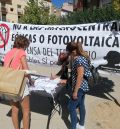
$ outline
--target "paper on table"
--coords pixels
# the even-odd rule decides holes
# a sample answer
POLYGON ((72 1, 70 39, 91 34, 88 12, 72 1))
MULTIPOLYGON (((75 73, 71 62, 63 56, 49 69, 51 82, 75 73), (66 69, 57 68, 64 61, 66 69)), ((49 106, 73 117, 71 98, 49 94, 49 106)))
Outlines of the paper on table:
POLYGON ((60 81, 60 80, 61 79, 57 78, 53 80, 52 80, 49 78, 44 77, 46 78, 41 77, 43 78, 39 78, 36 80, 35 81, 34 87, 30 87, 30 91, 44 90, 48 93, 53 94, 51 93, 55 92, 55 87, 56 89, 57 85, 60 81))

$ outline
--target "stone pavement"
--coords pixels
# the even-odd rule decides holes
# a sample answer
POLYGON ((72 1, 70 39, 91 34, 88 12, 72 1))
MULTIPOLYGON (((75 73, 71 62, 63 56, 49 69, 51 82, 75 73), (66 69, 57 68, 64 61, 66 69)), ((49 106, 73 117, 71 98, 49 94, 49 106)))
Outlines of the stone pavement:
MULTIPOLYGON (((100 84, 95 87, 96 88, 91 89, 91 93, 90 91, 86 96, 86 102, 85 100, 86 108, 86 129, 120 129, 118 126, 115 126, 120 119, 120 93, 120 84, 119 80, 120 76, 113 74, 101 74, 100 84), (108 110, 108 112, 105 116, 105 112, 103 115, 110 121, 104 121, 104 118, 101 118, 101 116, 98 111, 104 110, 107 112, 108 110), (112 118, 112 116, 110 120, 111 112, 115 109, 116 112, 117 110, 117 114, 113 114, 114 118, 112 118), (109 105, 110 108, 111 104, 114 108, 111 107, 109 110, 106 107, 106 105, 109 105), (117 115, 118 121, 116 118, 116 122, 115 123, 114 119, 117 115), (111 127, 110 125, 111 123, 111 127), (112 126, 113 124, 113 128, 112 126)), ((40 96, 33 95, 32 97, 31 95, 31 129, 46 129, 49 111, 49 106, 50 106, 47 99, 40 96)), ((69 114, 67 108, 67 99, 64 95, 64 91, 63 94, 61 98, 62 106, 62 112, 59 116, 59 114, 57 111, 50 120, 49 129, 68 129, 69 125, 70 125, 69 114)), ((7 103, 4 101, 0 101, 0 129, 14 129, 11 120, 10 113, 11 108, 8 103, 7 103)), ((51 71, 54 71, 54 68, 49 68, 49 70, 45 68, 40 69, 42 70, 39 69, 41 74, 50 75, 51 71)))

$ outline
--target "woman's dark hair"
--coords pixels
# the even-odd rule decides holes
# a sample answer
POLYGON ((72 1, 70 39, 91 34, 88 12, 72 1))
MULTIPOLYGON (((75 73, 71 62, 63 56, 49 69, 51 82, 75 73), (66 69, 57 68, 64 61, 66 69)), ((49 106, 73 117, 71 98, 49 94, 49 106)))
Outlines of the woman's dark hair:
POLYGON ((81 55, 87 58, 88 60, 89 58, 89 56, 87 52, 83 50, 82 43, 80 42, 75 42, 71 41, 73 42, 68 43, 66 47, 66 51, 69 51, 67 52, 72 53, 75 49, 77 53, 77 55, 81 55))
POLYGON ((13 48, 22 48, 26 49, 29 45, 30 44, 29 40, 25 37, 20 35, 18 35, 15 40, 14 43, 13 48))
POLYGON ((68 56, 69 57, 68 53, 64 52, 61 52, 58 57, 57 65, 61 65, 66 62, 67 64, 68 60, 68 56))

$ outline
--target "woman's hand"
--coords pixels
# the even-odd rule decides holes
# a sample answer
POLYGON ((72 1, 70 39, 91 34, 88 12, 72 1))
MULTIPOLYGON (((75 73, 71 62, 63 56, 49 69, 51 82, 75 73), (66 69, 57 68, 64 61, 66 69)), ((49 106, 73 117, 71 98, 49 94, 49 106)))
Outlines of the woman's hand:
POLYGON ((65 79, 61 79, 59 83, 62 84, 66 84, 67 82, 67 80, 65 79))
POLYGON ((78 99, 78 95, 77 97, 78 93, 77 91, 74 91, 72 96, 74 100, 78 99))

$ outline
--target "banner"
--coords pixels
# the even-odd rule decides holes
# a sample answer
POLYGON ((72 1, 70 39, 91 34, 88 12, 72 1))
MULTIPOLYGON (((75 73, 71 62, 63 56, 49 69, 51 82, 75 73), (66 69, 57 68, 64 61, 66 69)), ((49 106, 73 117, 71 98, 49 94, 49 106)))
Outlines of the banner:
POLYGON ((23 35, 29 39, 31 43, 30 44, 29 48, 26 50, 28 62, 37 65, 52 65, 56 64, 58 57, 59 53, 65 50, 66 46, 67 43, 73 41, 79 41, 83 43, 83 47, 85 51, 87 51, 90 57, 92 62, 95 67, 101 67, 102 65, 102 68, 107 67, 111 69, 111 68, 115 70, 117 69, 119 72, 120 66, 120 23, 119 21, 115 21, 100 23, 81 24, 75 25, 37 25, 12 23, 2 22, 1 20, 0 25, 0 57, 2 58, 6 52, 10 50, 12 47, 14 42, 17 35, 23 35))

